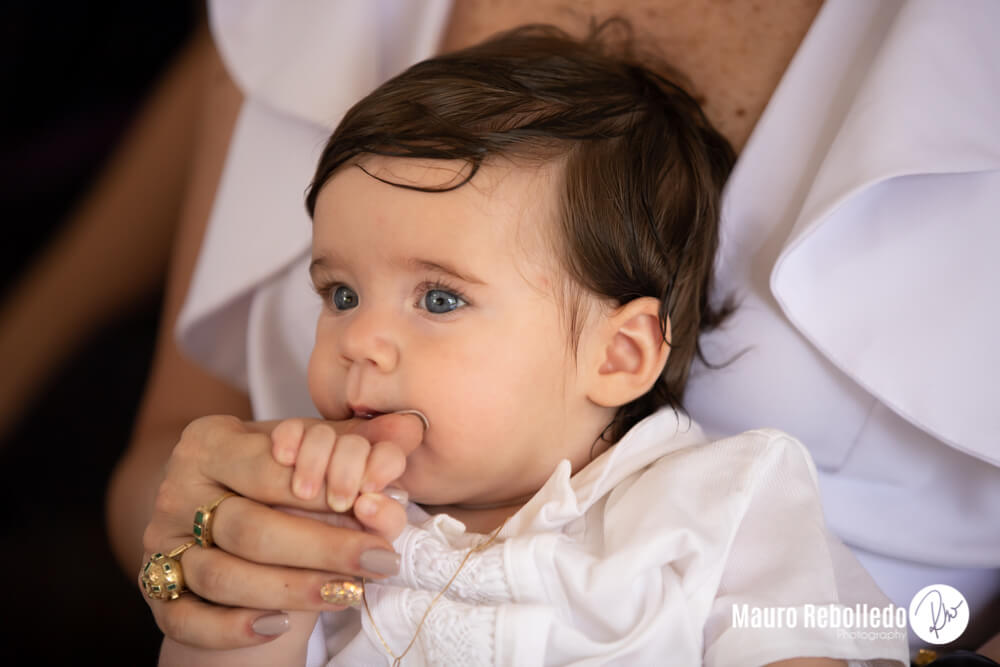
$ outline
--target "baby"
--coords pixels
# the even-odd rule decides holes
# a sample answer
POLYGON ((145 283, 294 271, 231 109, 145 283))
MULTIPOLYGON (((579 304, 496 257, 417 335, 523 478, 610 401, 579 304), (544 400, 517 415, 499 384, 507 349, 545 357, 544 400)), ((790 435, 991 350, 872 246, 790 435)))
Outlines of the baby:
MULTIPOLYGON (((860 639, 835 627, 804 627, 805 609, 889 604, 847 550, 825 527, 811 460, 800 443, 775 430, 758 430, 713 443, 681 412, 680 401, 701 332, 721 323, 729 307, 710 304, 721 191, 735 156, 683 89, 632 61, 625 46, 611 47, 603 29, 580 43, 551 28, 529 26, 477 46, 420 63, 374 91, 347 113, 323 152, 306 204, 314 218, 311 279, 323 303, 309 367, 309 391, 322 416, 333 421, 410 410, 424 422, 424 438, 413 451, 291 419, 272 433, 274 457, 294 469, 293 491, 306 498, 325 488, 330 507, 372 527, 381 490, 408 493, 407 523, 384 530, 401 556, 400 574, 381 581, 331 581, 323 596, 355 608, 324 615, 318 628, 327 657, 312 652, 309 664, 516 665, 568 664, 679 665, 810 665, 907 660, 905 637, 860 639), (755 625, 747 620, 763 607, 797 614, 797 624, 755 625)), ((292 614, 292 632, 257 652, 296 647, 269 663, 301 664, 314 615, 292 614)))

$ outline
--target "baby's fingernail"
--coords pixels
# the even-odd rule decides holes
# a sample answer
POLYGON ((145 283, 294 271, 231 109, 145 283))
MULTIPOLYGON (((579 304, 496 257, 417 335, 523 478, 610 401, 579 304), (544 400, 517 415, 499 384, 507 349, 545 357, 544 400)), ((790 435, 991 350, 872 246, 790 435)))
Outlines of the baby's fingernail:
POLYGON ((320 590, 320 594, 323 600, 329 604, 347 606, 358 606, 361 602, 364 590, 362 582, 357 582, 349 580, 331 580, 323 584, 320 590))
POLYGON ((290 629, 290 624, 288 615, 284 613, 275 613, 259 617, 252 623, 252 628, 256 634, 267 636, 275 636, 283 634, 290 629))
POLYGON ((340 513, 350 510, 352 504, 352 500, 338 495, 328 494, 327 502, 333 511, 340 513))
POLYGON ((354 503, 354 511, 357 516, 373 516, 377 510, 377 502, 371 497, 367 495, 361 495, 354 503))
POLYGON ((375 573, 388 576, 398 574, 400 565, 400 556, 395 552, 383 549, 371 549, 362 553, 360 557, 360 564, 362 569, 375 573))
POLYGON ((387 487, 382 492, 382 494, 397 502, 405 507, 408 502, 408 494, 405 490, 395 487, 387 487))
POLYGON ((292 450, 284 449, 278 449, 276 452, 276 458, 279 463, 283 465, 289 466, 295 463, 295 454, 292 450))
POLYGON ((315 486, 310 482, 305 480, 297 479, 293 483, 293 491, 296 496, 302 499, 311 499, 315 494, 315 486))

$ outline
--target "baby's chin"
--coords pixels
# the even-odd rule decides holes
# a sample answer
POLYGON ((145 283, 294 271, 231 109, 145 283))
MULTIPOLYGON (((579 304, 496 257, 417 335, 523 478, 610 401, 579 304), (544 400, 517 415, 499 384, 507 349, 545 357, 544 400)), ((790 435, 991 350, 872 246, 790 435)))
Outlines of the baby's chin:
POLYGON ((422 470, 420 464, 408 460, 407 468, 403 475, 392 485, 405 489, 411 501, 423 506, 455 506, 464 505, 475 500, 478 494, 466 485, 442 479, 440 475, 431 475, 422 470))
POLYGON ((405 473, 398 481, 398 485, 407 491, 410 501, 422 506, 429 510, 445 510, 452 508, 468 510, 491 509, 513 505, 521 505, 534 494, 529 494, 518 497, 508 497, 509 495, 485 494, 472 492, 468 489, 450 488, 439 481, 434 481, 414 475, 410 478, 405 473))
POLYGON ((462 504, 468 495, 441 483, 426 479, 422 479, 417 475, 404 474, 395 484, 407 491, 410 501, 423 506, 445 506, 462 504))

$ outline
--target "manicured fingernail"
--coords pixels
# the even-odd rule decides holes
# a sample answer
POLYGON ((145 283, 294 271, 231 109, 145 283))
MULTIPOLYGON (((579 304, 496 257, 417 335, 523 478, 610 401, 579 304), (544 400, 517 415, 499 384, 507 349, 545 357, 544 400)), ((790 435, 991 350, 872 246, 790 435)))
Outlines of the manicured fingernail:
POLYGON ((323 584, 320 590, 320 595, 325 602, 335 605, 344 606, 358 606, 362 599, 364 589, 362 582, 357 582, 349 580, 332 580, 323 584))
POLYGON ((284 613, 276 613, 258 617, 252 624, 252 628, 256 634, 267 636, 275 636, 283 634, 290 629, 290 624, 288 615, 284 613))
POLYGON ((342 513, 350 510, 353 503, 351 499, 346 498, 328 493, 327 502, 333 511, 342 513))
POLYGON ((383 549, 372 549, 362 553, 360 557, 360 564, 363 569, 371 572, 388 576, 398 574, 400 565, 400 556, 395 552, 383 549))
POLYGON ((373 516, 376 512, 378 508, 377 503, 371 496, 362 494, 354 503, 354 513, 358 516, 373 516))
POLYGON ((408 502, 408 493, 404 490, 394 487, 387 487, 382 492, 382 494, 397 502, 405 507, 408 502))
POLYGON ((404 415, 408 414, 416 416, 422 421, 423 427, 425 431, 429 428, 429 420, 423 413, 418 410, 412 409, 405 410, 401 410, 394 413, 404 415))

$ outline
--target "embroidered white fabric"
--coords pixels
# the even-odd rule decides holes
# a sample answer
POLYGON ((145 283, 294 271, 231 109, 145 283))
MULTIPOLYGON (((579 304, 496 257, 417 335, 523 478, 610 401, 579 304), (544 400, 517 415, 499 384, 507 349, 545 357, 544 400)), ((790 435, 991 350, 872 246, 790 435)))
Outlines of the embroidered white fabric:
POLYGON ((400 573, 397 579, 409 587, 435 593, 443 589, 451 578, 456 577, 443 597, 480 604, 491 604, 512 602, 510 587, 505 575, 502 546, 495 543, 480 551, 472 553, 462 567, 462 562, 468 551, 490 537, 473 534, 461 533, 450 539, 440 527, 443 521, 431 519, 429 528, 425 529, 408 526, 396 542, 398 552, 403 554, 400 573))
MULTIPOLYGON (((477 602, 465 603, 443 597, 431 608, 417 639, 427 665, 461 665, 469 667, 495 665, 496 607, 484 606, 477 602)), ((404 597, 405 612, 414 632, 436 593, 410 590, 404 597)))
MULTIPOLYGON (((418 644, 410 652, 421 654, 421 658, 408 656, 407 662, 415 664, 420 658, 428 665, 495 665, 495 642, 497 619, 497 605, 511 602, 512 598, 503 563, 503 545, 496 543, 469 555, 469 551, 490 537, 465 532, 461 524, 449 517, 427 518, 420 526, 408 525, 394 545, 402 557, 400 574, 380 584, 369 584, 370 594, 378 599, 396 597, 397 612, 402 611, 403 621, 390 621, 380 612, 382 608, 392 613, 392 607, 380 606, 372 613, 380 630, 391 627, 395 637, 417 635, 418 644), (454 577, 447 591, 434 603, 434 599, 454 577)), ((408 643, 392 645, 393 650, 402 653, 408 643)))

